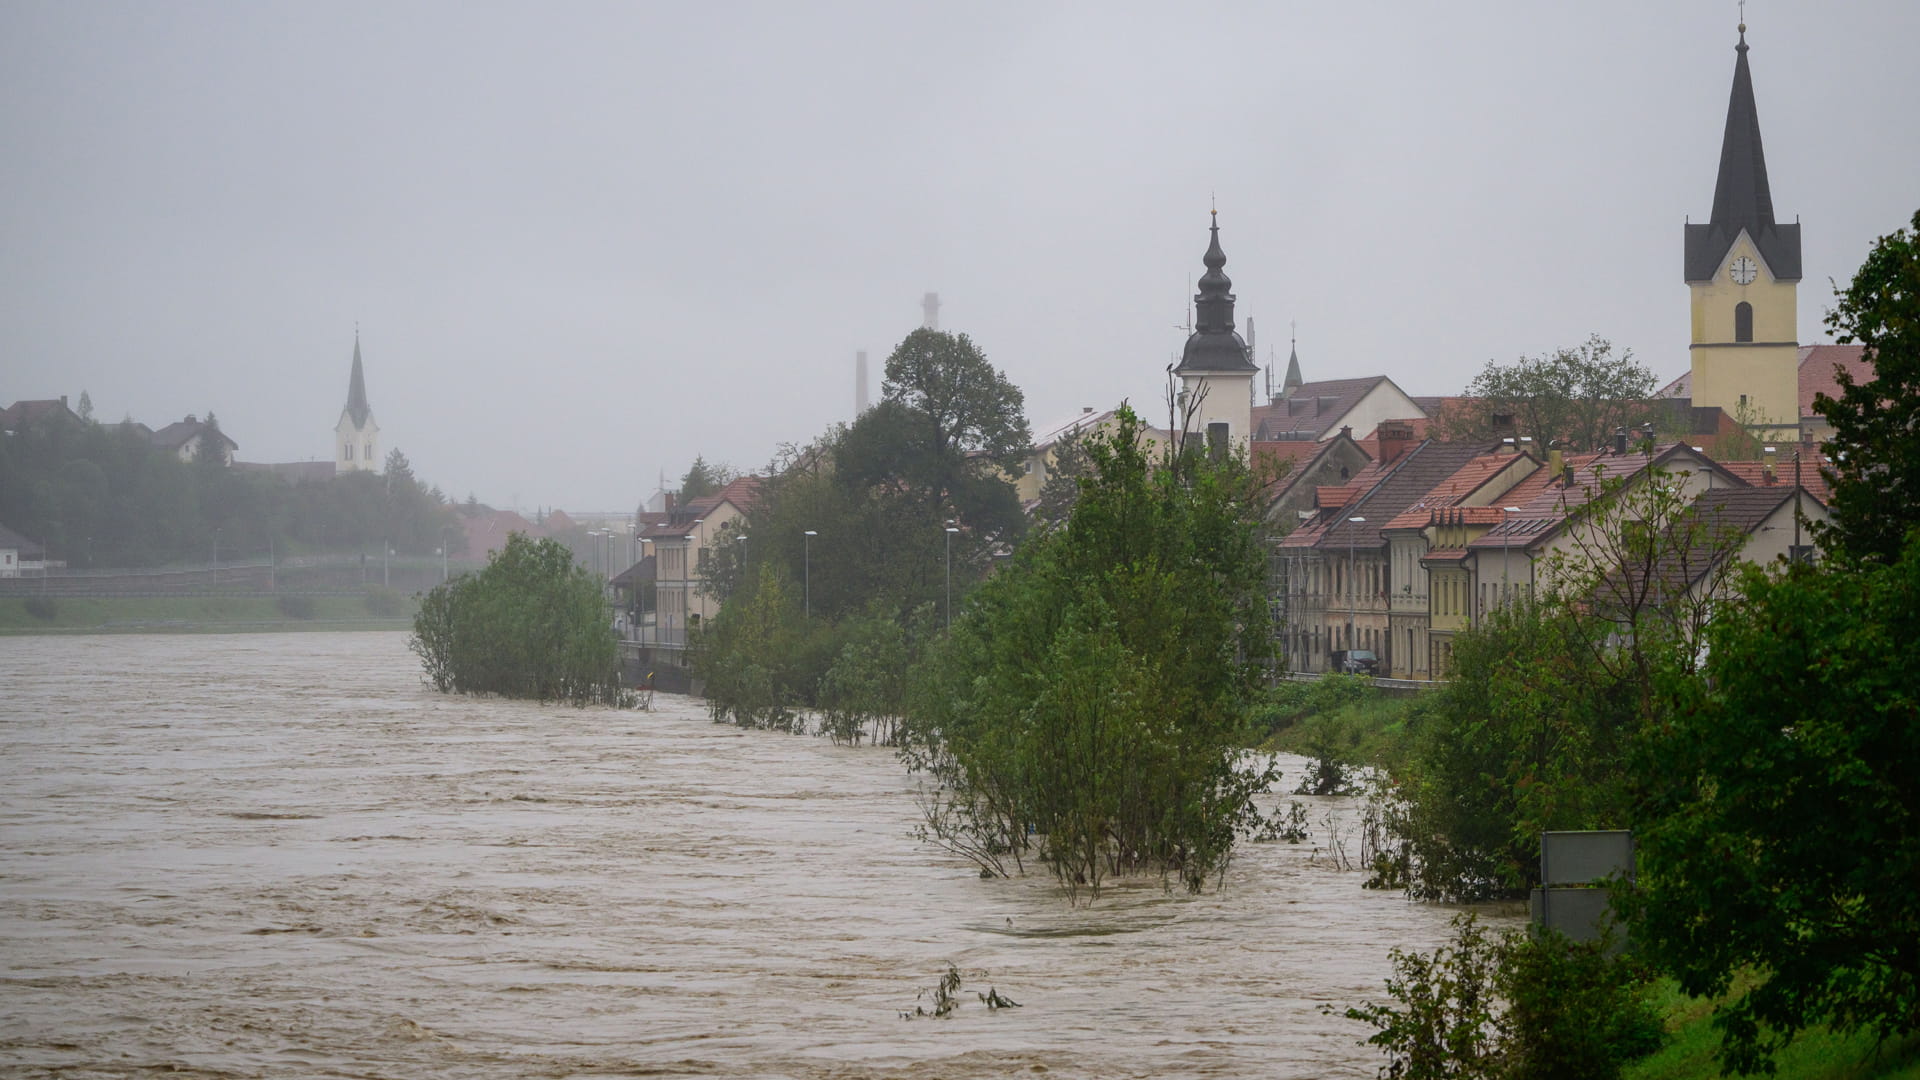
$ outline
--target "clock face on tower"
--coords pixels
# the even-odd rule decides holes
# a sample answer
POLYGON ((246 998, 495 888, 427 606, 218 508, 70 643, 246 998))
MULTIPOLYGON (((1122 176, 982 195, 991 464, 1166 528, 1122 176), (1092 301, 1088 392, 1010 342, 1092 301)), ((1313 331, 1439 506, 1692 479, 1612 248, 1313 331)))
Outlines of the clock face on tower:
POLYGON ((1750 284, 1754 281, 1757 275, 1757 265, 1753 259, 1743 255, 1734 260, 1730 265, 1730 274, 1734 282, 1743 286, 1750 284))

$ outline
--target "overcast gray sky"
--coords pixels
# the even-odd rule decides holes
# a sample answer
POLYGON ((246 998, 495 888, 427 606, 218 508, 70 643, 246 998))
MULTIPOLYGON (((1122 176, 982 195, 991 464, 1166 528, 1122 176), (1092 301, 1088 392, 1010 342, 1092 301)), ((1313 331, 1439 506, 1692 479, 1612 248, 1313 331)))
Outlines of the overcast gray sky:
MULTIPOLYGON (((943 295, 943 329, 967 331, 1025 392, 1035 426, 1126 397, 1156 412, 1216 195, 1243 330, 1250 314, 1283 366, 1291 319, 1308 379, 1386 373, 1411 394, 1457 392, 1484 363, 1605 335, 1668 377, 1685 370, 1689 300, 1681 276, 1682 221, 1707 216, 1735 52, 1733 2, 1096 4, 0 3, 0 400, 90 392, 100 417, 161 422, 214 409, 248 461, 325 459, 345 395, 356 320, 382 439, 453 496, 574 510, 628 509, 697 453, 748 469, 852 413, 854 350, 871 352, 875 396, 884 355, 918 323, 922 292, 943 295)), ((1754 0, 1746 7, 1757 98, 1777 212, 1805 223, 1800 340, 1827 340, 1820 316, 1871 244, 1920 208, 1920 3, 1754 0)))

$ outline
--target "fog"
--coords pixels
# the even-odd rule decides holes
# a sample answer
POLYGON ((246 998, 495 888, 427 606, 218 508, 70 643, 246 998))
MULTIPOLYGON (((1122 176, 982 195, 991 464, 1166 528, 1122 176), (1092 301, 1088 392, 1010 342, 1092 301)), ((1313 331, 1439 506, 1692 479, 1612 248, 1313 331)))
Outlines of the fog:
MULTIPOLYGON (((1025 392, 1036 425, 1128 397, 1155 410, 1205 243, 1209 201, 1216 202, 1243 329, 1249 314, 1284 369, 1291 321, 1308 379, 1385 372, 1411 394, 1457 392, 1484 363, 1605 335, 1667 378, 1686 370, 1688 297, 1681 275, 1681 223, 1708 215, 1740 17, 1734 3, 1082 5, 1050 4, 73 4, 12 2, 0 15, 0 402, 89 392, 100 419, 161 423, 213 409, 249 461, 325 459, 344 398, 357 323, 381 439, 454 497, 574 510, 627 509, 699 454, 749 470, 852 413, 854 350, 871 354, 875 396, 884 355, 919 322, 922 293, 941 293, 943 329, 967 331, 1025 392)), ((1755 0, 1744 14, 1776 212, 1806 226, 1799 339, 1828 340, 1820 317, 1874 239, 1906 223, 1919 203, 1920 7, 1905 0, 1826 4, 1755 0)))

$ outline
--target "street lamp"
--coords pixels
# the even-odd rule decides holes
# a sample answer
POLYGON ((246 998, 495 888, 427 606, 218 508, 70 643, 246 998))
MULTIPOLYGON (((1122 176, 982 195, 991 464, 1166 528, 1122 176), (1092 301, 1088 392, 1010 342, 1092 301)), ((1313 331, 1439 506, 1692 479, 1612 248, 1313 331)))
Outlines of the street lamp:
MULTIPOLYGON (((1511 530, 1503 530, 1502 580, 1503 592, 1502 601, 1503 605, 1507 602, 1510 591, 1510 578, 1508 562, 1508 556, 1511 530)), ((1521 508, 1516 506, 1502 507, 1504 513, 1512 514, 1521 512, 1521 508)))
POLYGON ((804 530, 803 535, 803 584, 804 612, 806 620, 810 622, 810 540, 818 533, 814 530, 804 530))
POLYGON ((951 626, 951 544, 952 536, 960 531, 950 523, 945 528, 946 600, 946 627, 950 632, 951 626))
MULTIPOLYGON (((1354 647, 1354 616, 1357 603, 1357 590, 1355 574, 1354 551, 1355 540, 1358 530, 1353 528, 1349 533, 1349 558, 1348 575, 1349 609, 1346 634, 1347 656, 1346 665, 1350 671, 1353 666, 1353 660, 1351 653, 1354 647)), ((1351 516, 1346 519, 1350 524, 1364 524, 1366 520, 1363 516, 1351 516)))

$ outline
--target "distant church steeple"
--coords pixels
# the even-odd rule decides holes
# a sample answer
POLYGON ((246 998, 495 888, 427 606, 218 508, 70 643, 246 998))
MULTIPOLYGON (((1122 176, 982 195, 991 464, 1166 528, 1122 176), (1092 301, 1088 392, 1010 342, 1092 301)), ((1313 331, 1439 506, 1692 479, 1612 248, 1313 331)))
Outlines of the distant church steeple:
POLYGON ((1691 294, 1692 404, 1717 407, 1764 438, 1797 438, 1801 419, 1798 384, 1797 284, 1802 275, 1800 224, 1777 223, 1764 157, 1745 33, 1742 21, 1709 223, 1685 225, 1684 275, 1691 294))
POLYGON ((1288 397, 1304 383, 1297 353, 1297 332, 1290 338, 1290 353, 1289 362, 1282 388, 1282 397, 1288 397))
POLYGON ((1204 432, 1209 442, 1222 449, 1244 445, 1250 436, 1253 378, 1260 370, 1250 357, 1247 344, 1235 330, 1233 285, 1224 271, 1226 258, 1220 244, 1216 209, 1210 220, 1210 244, 1202 260, 1207 272, 1199 279, 1199 290, 1194 299, 1194 324, 1174 373, 1181 378, 1183 399, 1194 404, 1187 430, 1196 434, 1204 432))
POLYGON ((336 445, 334 460, 336 473, 379 470, 382 463, 379 453, 379 428, 373 417, 367 395, 357 326, 347 400, 335 429, 336 445))

